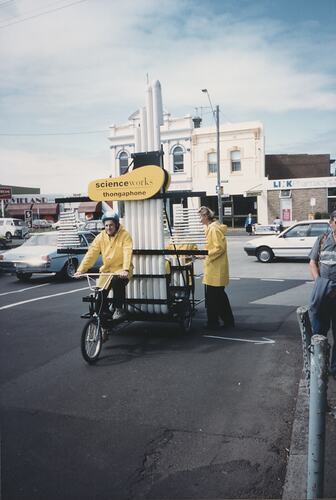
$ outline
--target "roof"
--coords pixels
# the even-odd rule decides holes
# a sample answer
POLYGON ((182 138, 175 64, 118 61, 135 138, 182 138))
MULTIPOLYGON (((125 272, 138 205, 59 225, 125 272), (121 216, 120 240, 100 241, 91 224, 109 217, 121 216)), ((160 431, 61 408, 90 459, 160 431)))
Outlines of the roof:
POLYGON ((89 213, 100 212, 101 210, 101 202, 81 202, 78 208, 78 212, 84 213, 83 212, 89 213))
POLYGON ((26 210, 30 210, 32 206, 32 204, 30 203, 26 203, 24 204, 8 204, 6 208, 6 213, 9 217, 10 216, 24 215, 25 211, 26 210))
POLYGON ((38 214, 39 215, 54 215, 58 214, 59 210, 59 204, 53 203, 37 203, 33 204, 32 209, 33 212, 38 214))

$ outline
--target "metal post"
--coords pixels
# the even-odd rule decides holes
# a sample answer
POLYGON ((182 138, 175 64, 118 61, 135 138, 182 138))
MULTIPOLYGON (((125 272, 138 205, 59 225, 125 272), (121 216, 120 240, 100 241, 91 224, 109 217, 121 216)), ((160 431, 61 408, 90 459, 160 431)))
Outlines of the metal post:
POLYGON ((207 94, 210 105, 212 112, 214 118, 216 123, 216 148, 217 170, 217 182, 216 189, 218 200, 218 212, 219 222, 223 224, 223 207, 221 191, 221 184, 220 161, 220 137, 219 114, 219 105, 216 105, 216 112, 213 108, 212 101, 211 103, 210 95, 207 89, 202 89, 202 92, 207 94))
POLYGON ((310 385, 308 446, 308 469, 307 492, 307 499, 310 500, 323 497, 324 463, 325 430, 326 396, 327 392, 328 360, 329 345, 326 337, 321 335, 313 335, 311 346, 311 362, 310 385))
POLYGON ((220 161, 220 137, 219 114, 219 107, 220 106, 216 105, 216 123, 217 153, 217 186, 218 206, 218 210, 219 222, 223 224, 223 207, 221 189, 221 184, 220 161))

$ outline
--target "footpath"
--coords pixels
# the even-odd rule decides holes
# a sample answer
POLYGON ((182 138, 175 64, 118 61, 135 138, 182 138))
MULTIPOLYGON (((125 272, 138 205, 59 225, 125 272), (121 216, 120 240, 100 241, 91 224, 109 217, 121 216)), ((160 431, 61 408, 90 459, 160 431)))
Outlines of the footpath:
MULTIPOLYGON (((296 410, 292 433, 291 443, 285 483, 283 493, 283 500, 298 500, 307 498, 307 477, 308 455, 308 432, 309 402, 305 377, 303 372, 299 386, 296 410)), ((336 499, 336 475, 335 471, 336 467, 336 382, 333 378, 329 377, 327 395, 329 410, 326 416, 325 463, 324 478, 324 499, 336 499)))

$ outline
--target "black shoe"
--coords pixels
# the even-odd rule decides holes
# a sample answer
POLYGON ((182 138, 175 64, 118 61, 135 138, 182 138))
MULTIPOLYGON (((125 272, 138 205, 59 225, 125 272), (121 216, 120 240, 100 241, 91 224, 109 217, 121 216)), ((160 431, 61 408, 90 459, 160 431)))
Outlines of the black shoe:
POLYGON ((206 323, 203 325, 205 329, 210 330, 218 330, 220 327, 219 323, 206 323))
POLYGON ((226 322, 223 324, 223 328, 227 329, 228 328, 235 328, 235 323, 234 321, 232 322, 226 322))

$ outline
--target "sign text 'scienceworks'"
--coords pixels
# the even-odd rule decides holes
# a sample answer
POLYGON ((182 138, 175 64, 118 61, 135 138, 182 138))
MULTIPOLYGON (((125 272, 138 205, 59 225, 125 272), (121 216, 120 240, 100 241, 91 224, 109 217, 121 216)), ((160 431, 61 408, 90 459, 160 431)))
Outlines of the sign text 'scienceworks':
POLYGON ((97 179, 91 182, 88 187, 88 195, 91 200, 96 201, 101 201, 116 200, 123 201, 142 200, 150 198, 159 192, 165 181, 165 171, 160 167, 153 165, 149 165, 134 169, 134 170, 116 178, 111 178, 97 179))

